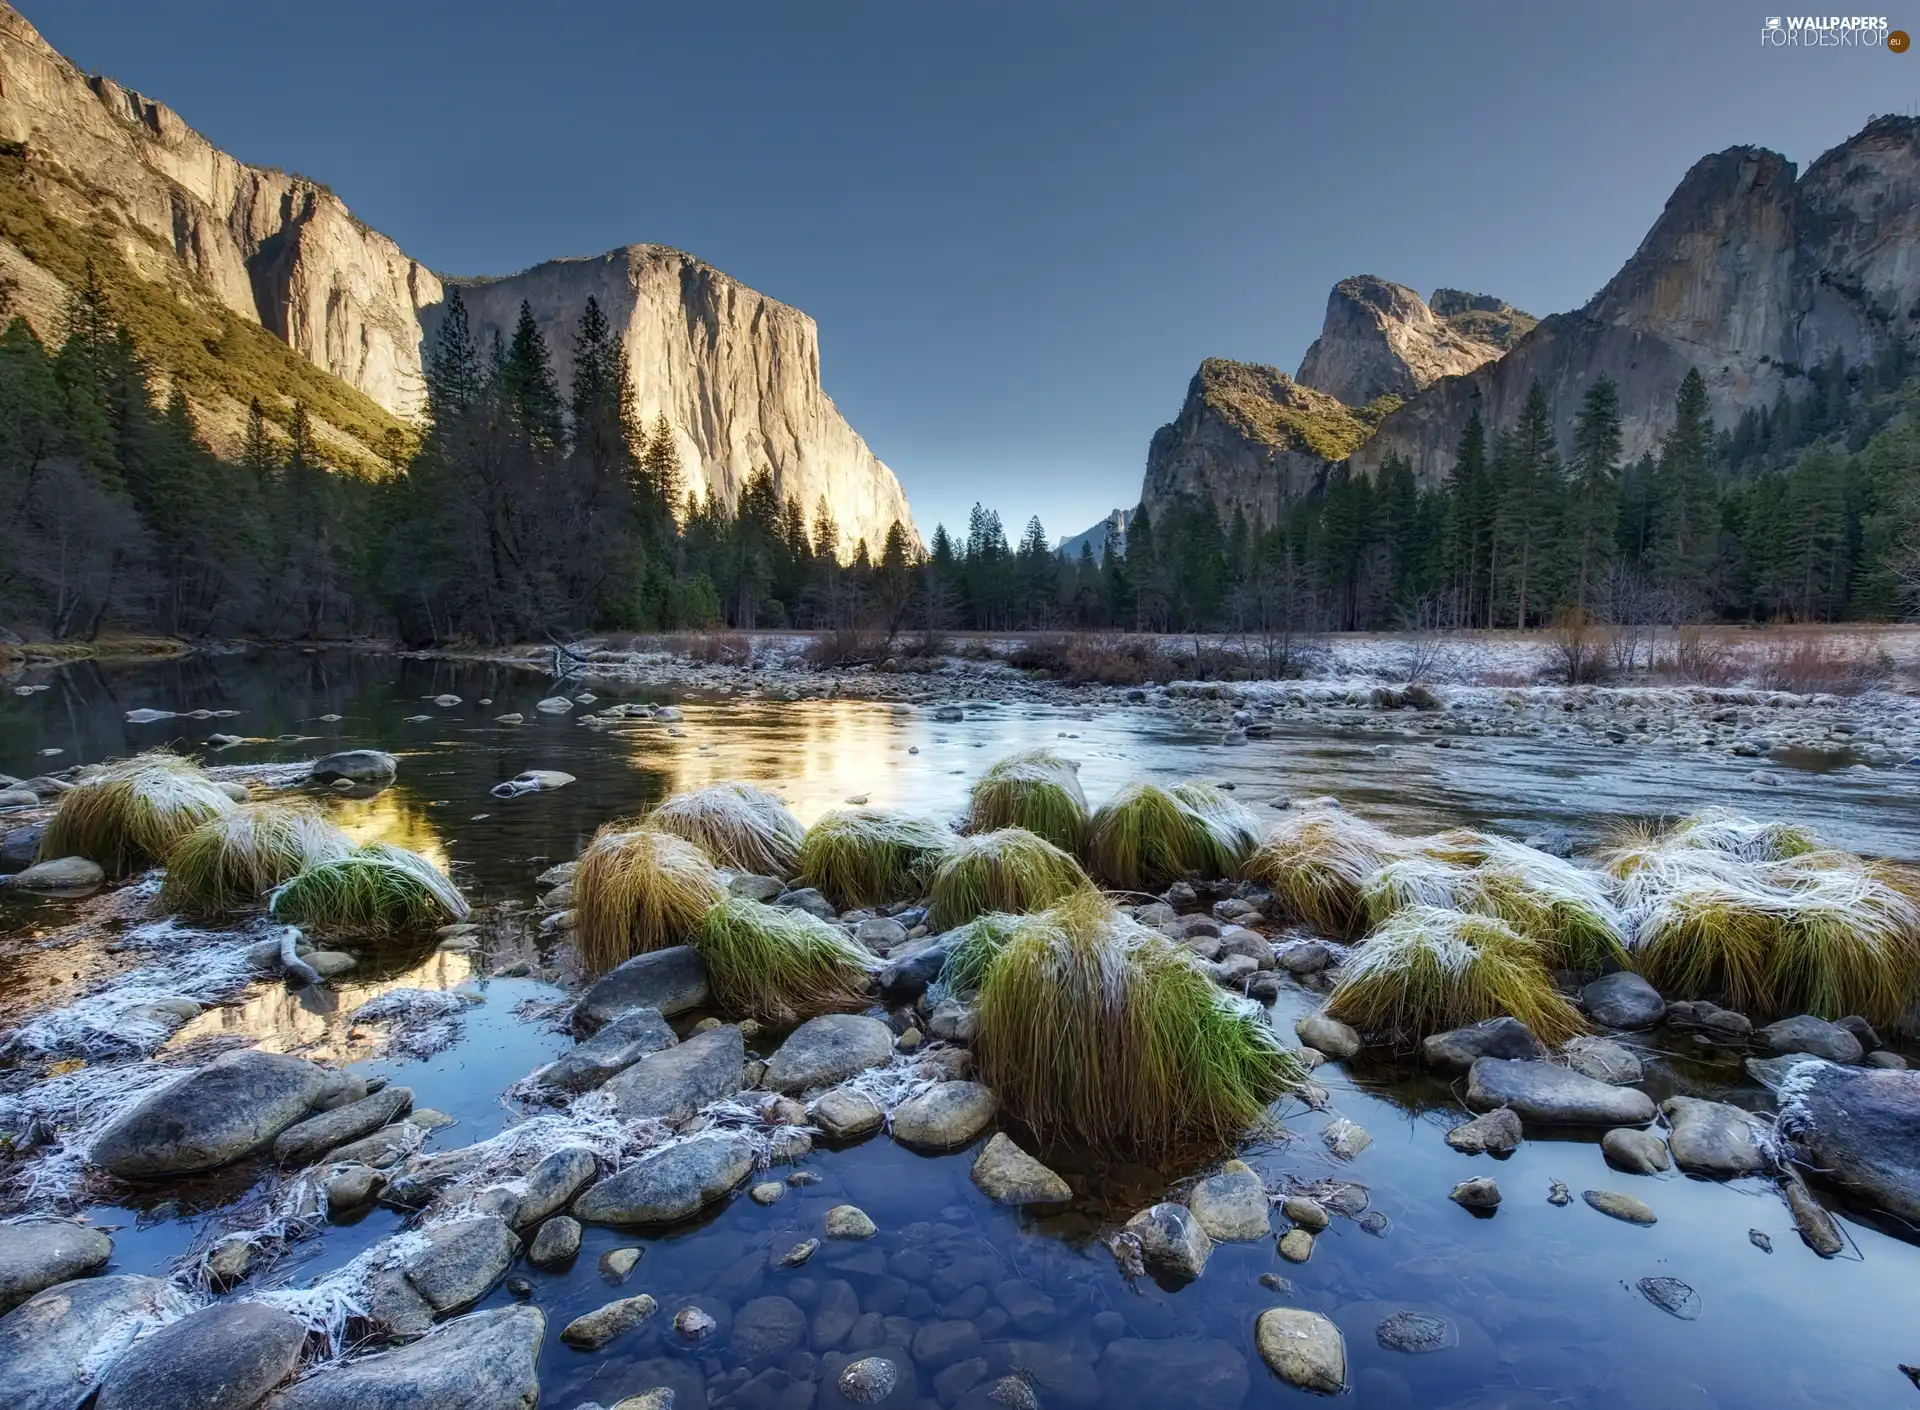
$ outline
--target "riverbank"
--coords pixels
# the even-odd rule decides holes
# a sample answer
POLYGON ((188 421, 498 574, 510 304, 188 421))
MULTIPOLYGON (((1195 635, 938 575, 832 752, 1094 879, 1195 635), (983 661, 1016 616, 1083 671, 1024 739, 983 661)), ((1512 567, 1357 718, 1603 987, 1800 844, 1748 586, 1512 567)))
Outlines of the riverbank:
POLYGON ((36 641, 12 640, 0 633, 0 677, 30 667, 56 666, 84 660, 132 661, 185 655, 197 649, 195 645, 177 638, 134 636, 104 636, 92 640, 36 641))

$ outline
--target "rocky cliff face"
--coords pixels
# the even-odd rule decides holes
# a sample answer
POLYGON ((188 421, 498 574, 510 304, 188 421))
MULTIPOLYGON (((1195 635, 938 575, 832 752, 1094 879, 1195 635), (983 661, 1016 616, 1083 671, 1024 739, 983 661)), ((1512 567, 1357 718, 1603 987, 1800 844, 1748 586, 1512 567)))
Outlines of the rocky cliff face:
POLYGON ((1295 381, 1358 408, 1383 396, 1411 397, 1442 377, 1465 374, 1501 356, 1502 348, 1469 336, 1438 316, 1413 290, 1368 274, 1341 280, 1330 293, 1321 336, 1311 345, 1301 363, 1295 381))
MULTIPOLYGON (((562 386, 571 378, 571 342, 587 298, 595 298, 621 338, 631 364, 640 419, 649 428, 662 413, 674 428, 688 487, 733 504, 750 474, 770 468, 781 493, 797 499, 810 520, 823 496, 831 508, 848 551, 861 536, 876 557, 893 521, 914 533, 906 498, 895 476, 842 417, 820 384, 817 326, 806 314, 754 291, 682 251, 637 244, 596 257, 552 261, 511 277, 458 283, 475 332, 481 339, 510 338, 522 303, 527 303, 551 350, 562 386)), ((437 325, 437 310, 426 315, 429 337, 437 325)))
POLYGON ((1490 345, 1503 352, 1511 348, 1518 339, 1538 325, 1537 318, 1494 296, 1441 287, 1435 290, 1428 303, 1433 314, 1457 332, 1474 341, 1490 345))
POLYGON ((1439 484, 1452 467, 1460 431, 1475 407, 1492 426, 1513 419, 1535 378, 1552 398, 1565 440, 1582 395, 1602 375, 1620 386, 1626 454, 1631 458, 1654 448, 1671 423, 1674 393, 1690 366, 1706 378, 1715 417, 1724 424, 1786 391, 1795 396, 1805 389, 1804 371, 1837 352, 1850 362, 1868 361, 1920 327, 1920 120, 1881 117, 1797 176, 1794 164, 1770 151, 1741 146, 1707 157, 1689 171, 1630 261, 1579 311, 1547 318, 1500 360, 1435 384, 1384 420, 1378 433, 1355 457, 1356 468, 1372 469, 1393 453, 1409 458, 1424 483, 1439 484))
POLYGON ((1321 486, 1328 463, 1348 457, 1366 435, 1366 425, 1334 397, 1300 384, 1271 367, 1209 358, 1194 375, 1178 418, 1156 431, 1150 446, 1141 500, 1155 516, 1179 499, 1210 500, 1223 521, 1243 510, 1251 521, 1276 523, 1283 506, 1321 486))

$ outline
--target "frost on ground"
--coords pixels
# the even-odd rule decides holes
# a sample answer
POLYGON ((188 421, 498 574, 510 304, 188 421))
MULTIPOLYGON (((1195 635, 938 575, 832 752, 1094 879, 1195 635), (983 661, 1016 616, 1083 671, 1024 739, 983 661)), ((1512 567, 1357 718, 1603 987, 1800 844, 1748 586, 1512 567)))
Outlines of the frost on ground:
POLYGON ((422 1059, 434 1056, 458 1041, 464 1031, 464 1017, 468 1009, 486 1002, 481 995, 455 990, 434 990, 395 987, 361 1005, 349 1018, 353 1024, 374 1023, 385 1025, 387 1037, 385 1050, 388 1055, 422 1059))

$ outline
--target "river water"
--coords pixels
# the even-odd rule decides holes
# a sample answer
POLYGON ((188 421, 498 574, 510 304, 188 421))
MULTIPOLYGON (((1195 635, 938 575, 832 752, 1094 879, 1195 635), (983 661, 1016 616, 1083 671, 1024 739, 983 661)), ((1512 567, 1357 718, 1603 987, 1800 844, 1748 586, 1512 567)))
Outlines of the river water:
MULTIPOLYGON (((543 1405, 569 1407, 673 1385, 679 1410, 717 1404, 806 1407, 822 1369, 809 1338, 848 1309, 879 1314, 894 1341, 941 1322, 916 1373, 921 1405, 979 1404, 993 1377, 1024 1369, 1044 1406, 1270 1406, 1309 1400, 1269 1374, 1252 1346, 1257 1313, 1283 1303, 1322 1310, 1345 1332, 1353 1397, 1368 1410, 1547 1410, 1548 1406, 1691 1410, 1920 1404, 1899 1363, 1920 1361, 1920 1248, 1842 1209, 1850 1250, 1826 1261, 1804 1247, 1771 1184, 1625 1175, 1607 1167, 1594 1136, 1530 1139, 1505 1162, 1453 1153, 1440 1137, 1466 1114, 1455 1088, 1401 1064, 1323 1067, 1334 1110, 1284 1106, 1287 1133, 1242 1153, 1271 1184, 1339 1179, 1365 1187, 1368 1221, 1338 1216, 1305 1266, 1281 1261, 1272 1241, 1218 1246, 1202 1279, 1183 1287, 1128 1283, 1095 1235, 1188 1173, 1117 1169, 1063 1154, 1055 1160, 1086 1197, 1039 1218, 990 1204, 968 1180, 972 1151, 921 1157, 882 1137, 804 1161, 821 1179, 764 1208, 737 1194, 688 1227, 644 1235, 591 1227, 570 1271, 520 1268, 549 1319, 540 1365, 543 1405), (671 1345, 664 1315, 595 1354, 564 1347, 557 1328, 610 1298, 643 1290, 669 1310, 692 1298, 721 1318, 722 1334, 690 1354, 671 1345), (729 1315, 762 1298, 788 1298, 811 1324, 795 1347, 733 1348, 729 1315), (859 1204, 881 1230, 869 1243, 827 1245, 801 1270, 769 1267, 843 1202, 859 1204), (1454 1344, 1420 1356, 1383 1348, 1374 1328, 1400 1310, 1446 1317, 1454 1344), (1577 1199, 1586 1188, 1635 1193, 1660 1216, 1651 1228, 1612 1221, 1577 1199), (1495 1175, 1506 1198, 1493 1218, 1476 1218, 1446 1198, 1456 1180, 1495 1175), (1330 1155, 1319 1131, 1338 1115, 1365 1127, 1374 1144, 1349 1163, 1330 1155), (1697 1296, 1689 1319, 1652 1305, 1639 1282, 1680 1278, 1697 1296), (595 1268, 601 1252, 640 1243, 645 1256, 617 1294, 595 1268), (1577 1196, 1566 1208, 1546 1200, 1554 1180, 1577 1196)), ((399 756, 399 781, 373 798, 326 800, 356 839, 400 842, 447 866, 478 906, 533 902, 539 872, 576 854, 596 828, 683 788, 741 778, 777 789, 805 822, 850 798, 954 819, 979 771, 1002 754, 1047 743, 1078 759, 1091 800, 1137 775, 1230 782, 1251 807, 1324 794, 1401 831, 1470 824, 1521 837, 1554 827, 1591 840, 1612 825, 1722 803, 1811 824, 1839 845, 1893 857, 1920 852, 1920 796, 1878 774, 1786 769, 1775 787, 1750 782, 1750 762, 1580 744, 1552 736, 1389 739, 1318 715, 1249 742, 1150 705, 970 704, 962 722, 935 722, 931 709, 848 700, 682 699, 679 725, 636 721, 599 731, 533 709, 553 683, 509 668, 290 651, 110 667, 87 663, 26 679, 51 689, 0 696, 0 771, 22 776, 171 743, 225 764, 296 760, 364 744, 399 756), (575 774, 571 787, 500 800, 490 788, 529 767, 575 774), (126 723, 140 709, 238 711, 232 718, 126 723), (215 729, 249 740, 221 751, 201 747, 215 729)), ((447 1149, 494 1134, 515 1118, 502 1092, 569 1042, 536 1014, 565 994, 543 977, 491 977, 429 940, 362 949, 357 970, 322 991, 263 984, 192 1022, 173 1044, 228 1034, 385 1074, 455 1120, 428 1148, 447 1149), (374 1055, 376 1037, 346 1020, 359 1003, 391 987, 463 988, 482 997, 451 1046, 424 1059, 374 1055)), ((0 891, 0 1013, 10 1024, 83 993, 116 965, 113 932, 48 945, 76 905, 0 891)), ((251 1168, 94 1207, 88 1216, 115 1234, 114 1272, 163 1273, 262 1178, 251 1168)), ((296 1281, 325 1272, 405 1225, 397 1212, 380 1207, 299 1247, 271 1276, 296 1281)), ((1664 1053, 1648 1039, 1649 1087, 1765 1104, 1738 1065, 1664 1053)), ((1281 1032, 1318 1000, 1289 988, 1274 1007, 1281 1032)), ((566 975, 565 955, 528 945, 533 974, 566 975)), ((628 699, 607 683, 573 681, 567 691, 628 699)))

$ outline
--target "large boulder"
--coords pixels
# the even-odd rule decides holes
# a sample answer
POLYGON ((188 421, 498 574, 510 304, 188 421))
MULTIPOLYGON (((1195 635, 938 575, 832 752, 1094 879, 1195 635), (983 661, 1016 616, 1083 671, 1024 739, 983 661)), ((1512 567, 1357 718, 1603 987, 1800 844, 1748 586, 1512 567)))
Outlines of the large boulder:
POLYGON ((891 1115, 891 1131, 896 1140, 906 1145, 932 1150, 949 1150, 969 1143, 993 1121, 998 1102, 991 1090, 980 1084, 968 1081, 940 1082, 926 1092, 899 1105, 891 1115))
POLYGON ((744 1080, 745 1046, 740 1028, 724 1024, 645 1057, 607 1082, 604 1087, 620 1116, 628 1120, 651 1119, 673 1124, 687 1120, 703 1107, 739 1091, 744 1080))
POLYGON ((302 1120, 282 1131, 274 1140, 274 1154, 280 1165, 292 1167, 310 1164, 328 1152, 370 1134, 411 1109, 413 1092, 406 1086, 387 1086, 361 1099, 302 1120))
POLYGON ((392 782, 397 772, 397 762, 393 755, 370 749, 355 749, 328 755, 315 760, 311 768, 310 777, 315 782, 329 784, 345 781, 358 785, 381 787, 392 782))
POLYGON ((1828 1183, 1908 1222, 1920 1222, 1920 1072, 1849 1067, 1805 1058, 1788 1072, 1780 1088, 1781 1124, 1801 1161, 1828 1183))
POLYGON ((707 1004, 711 998, 704 964, 691 946, 679 945, 634 956, 595 981, 577 1003, 571 1016, 574 1030, 590 1035, 614 1020, 639 1008, 651 1008, 668 1018, 707 1004))
POLYGON ((678 1039, 657 1008, 645 1007, 623 1014, 534 1074, 537 1081, 546 1086, 572 1093, 584 1092, 599 1086, 647 1056, 675 1045, 678 1039))
POLYGON ((1422 1056, 1427 1065, 1446 1071, 1467 1071, 1477 1059, 1488 1056, 1511 1059, 1539 1059, 1547 1057, 1547 1049, 1524 1023, 1509 1016, 1501 1016, 1464 1027, 1428 1036, 1422 1043, 1422 1056))
POLYGON ((1581 991, 1581 1002, 1589 1016, 1604 1027, 1617 1030, 1631 1030, 1649 1027, 1660 1021, 1666 1010, 1666 1002, 1646 979, 1629 971, 1620 971, 1595 980, 1581 991))
POLYGON ((111 1124, 95 1141, 90 1152, 91 1162, 123 1178, 152 1178, 211 1170, 263 1149, 285 1128, 308 1114, 329 1089, 332 1075, 310 1061, 253 1049, 228 1053, 149 1096, 111 1124))
POLYGON ((436 1315, 444 1315, 474 1303, 494 1286, 520 1251, 520 1241, 504 1221, 493 1217, 479 1217, 437 1226, 426 1233, 430 1246, 406 1260, 405 1279, 436 1315))
POLYGON ((847 1014, 830 1014, 808 1020, 794 1030, 767 1062, 765 1085, 775 1091, 795 1093, 832 1086, 860 1072, 887 1063, 893 1055, 893 1034, 886 1024, 874 1018, 847 1014))
POLYGON ((141 1336, 187 1314, 192 1308, 182 1293, 161 1279, 128 1275, 113 1275, 62 1283, 39 1292, 0 1319, 0 1405, 9 1410, 76 1410, 90 1397, 104 1372, 141 1336))
POLYGON ((1803 1053, 1835 1063, 1849 1064, 1859 1062, 1864 1050, 1858 1038, 1846 1029, 1811 1015, 1798 1015, 1758 1029, 1754 1037, 1771 1052, 1778 1054, 1803 1053))
POLYGON ((1763 1171, 1768 1163, 1753 1116, 1729 1104, 1676 1095, 1661 1105, 1671 1127, 1667 1141, 1676 1167, 1687 1173, 1717 1179, 1734 1178, 1763 1171))
POLYGON ((1650 1097, 1637 1089, 1610 1085, 1548 1062, 1481 1057, 1471 1068, 1466 1099, 1468 1106, 1481 1112, 1504 1106, 1513 1109, 1524 1121, 1552 1125, 1641 1125, 1653 1119, 1656 1110, 1650 1097))
POLYGON ((531 1410, 540 1400, 535 1366, 546 1324, 540 1310, 523 1305, 484 1311, 453 1321, 426 1338, 392 1352, 331 1367, 268 1398, 261 1410, 453 1410, 531 1410))
POLYGON ((98 1229, 61 1220, 47 1219, 0 1225, 0 1315, 7 1312, 46 1288, 94 1273, 106 1265, 114 1250, 111 1239, 98 1229))
POLYGON ((613 1225, 669 1224, 689 1217, 737 1187, 753 1169, 753 1144, 746 1136, 731 1133, 702 1136, 646 1155, 590 1189, 575 1202, 573 1213, 582 1222, 613 1225))
POLYGON ((81 857, 71 856, 36 862, 7 879, 7 884, 19 889, 63 892, 88 890, 103 884, 105 877, 104 870, 91 860, 81 857))
POLYGON ((219 1302, 173 1323, 138 1342, 115 1362, 102 1382, 94 1410, 251 1410, 267 1393, 294 1374, 307 1333, 306 1324, 286 1313, 257 1303, 219 1302))

